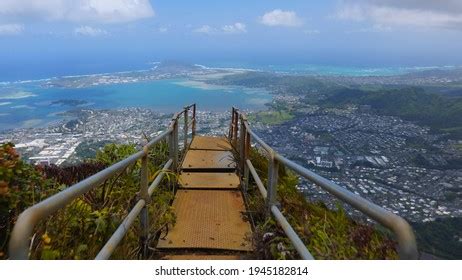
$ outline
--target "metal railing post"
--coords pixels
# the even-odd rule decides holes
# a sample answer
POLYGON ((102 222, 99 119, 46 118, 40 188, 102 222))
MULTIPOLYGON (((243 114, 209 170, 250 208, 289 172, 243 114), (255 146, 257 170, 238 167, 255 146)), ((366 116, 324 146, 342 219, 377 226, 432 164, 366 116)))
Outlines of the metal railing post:
POLYGON ((140 198, 144 200, 145 203, 140 213, 141 232, 140 237, 141 254, 143 259, 147 259, 148 250, 148 246, 147 242, 149 238, 149 229, 148 208, 147 206, 150 202, 150 197, 148 191, 149 170, 148 169, 148 149, 144 149, 145 154, 141 160, 141 169, 140 173, 141 177, 140 184, 140 198))
POLYGON ((250 146, 251 141, 250 137, 251 137, 250 133, 246 130, 245 144, 244 151, 244 191, 247 192, 249 184, 249 176, 250 176, 249 172, 249 168, 246 163, 246 162, 250 157, 250 146))
POLYGON ((175 142, 176 136, 177 126, 175 120, 172 121, 174 122, 173 125, 172 130, 169 136, 169 156, 172 160, 172 166, 171 168, 173 172, 176 172, 178 163, 178 158, 176 150, 177 150, 176 145, 176 140, 175 142))
POLYGON ((194 104, 193 107, 193 115, 192 117, 193 119, 192 122, 193 120, 192 125, 192 137, 194 137, 196 133, 196 104, 194 104))
POLYGON ((267 199, 267 210, 270 214, 271 212, 271 208, 272 206, 277 204, 277 191, 278 177, 279 163, 277 159, 275 158, 273 153, 270 154, 268 169, 268 179, 267 194, 268 192, 267 199))
POLYGON ((246 161, 245 154, 245 144, 246 140, 245 140, 247 132, 246 134, 246 131, 244 122, 244 118, 241 114, 240 119, 241 123, 240 124, 239 144, 239 161, 240 159, 239 166, 239 171, 242 177, 244 173, 245 159, 246 161))
POLYGON ((179 171, 178 170, 179 151, 179 124, 178 117, 175 121, 174 130, 174 154, 175 168, 175 172, 179 171))
POLYGON ((234 114, 235 109, 236 108, 232 107, 232 116, 229 130, 228 134, 228 138, 230 142, 232 142, 232 138, 234 134, 234 122, 235 112, 234 114))
POLYGON ((185 107, 184 116, 184 147, 184 151, 186 151, 188 143, 188 121, 189 107, 185 107))
POLYGON ((233 125, 234 131, 233 129, 232 142, 234 147, 236 147, 237 143, 238 131, 238 115, 237 110, 234 110, 234 116, 233 121, 234 121, 233 125))

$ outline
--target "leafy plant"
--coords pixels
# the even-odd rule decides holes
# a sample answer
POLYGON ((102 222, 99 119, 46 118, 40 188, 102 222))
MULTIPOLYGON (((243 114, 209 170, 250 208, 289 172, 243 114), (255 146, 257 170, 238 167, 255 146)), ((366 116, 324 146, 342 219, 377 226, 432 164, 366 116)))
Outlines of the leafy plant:
POLYGON ((7 246, 11 232, 19 214, 28 207, 38 202, 55 193, 59 190, 60 185, 53 181, 46 179, 42 173, 33 166, 27 164, 21 160, 12 143, 5 143, 0 145, 0 259, 8 257, 7 246))
MULTIPOLYGON (((312 254, 317 259, 397 259, 396 244, 386 234, 379 231, 371 225, 362 224, 350 219, 339 204, 336 211, 331 210, 321 203, 310 203, 297 189, 298 177, 280 165, 278 183, 278 199, 282 212, 312 254)), ((256 245, 255 258, 262 259, 297 259, 298 255, 289 240, 273 218, 266 213, 265 204, 254 182, 250 181, 253 186, 248 191, 249 208, 253 215, 256 224, 256 228, 253 239, 256 245)), ((251 149, 251 156, 252 162, 264 184, 267 184, 268 161, 258 149, 251 149)))
MULTIPOLYGON (((31 242, 30 257, 34 259, 93 259, 132 208, 138 199, 140 187, 140 174, 141 164, 137 162, 80 197, 67 206, 39 224, 35 229, 31 242)), ((65 167, 50 166, 44 167, 36 167, 23 162, 19 157, 12 144, 3 144, 0 149, 0 191, 1 243, 0 254, 1 258, 7 258, 8 254, 6 246, 9 238, 10 231, 19 215, 22 211, 40 201, 129 156, 137 151, 135 145, 123 145, 109 144, 97 153, 95 158, 81 164, 65 167)), ((160 187, 155 190, 152 201, 148 206, 150 221, 150 232, 154 235, 163 227, 173 224, 175 219, 170 202, 173 197, 173 192, 168 187, 177 177, 168 174, 161 183, 160 187)), ((140 249, 139 238, 140 234, 140 222, 136 221, 112 256, 116 259, 135 259, 139 257, 140 249)), ((161 167, 168 159, 168 150, 166 142, 161 142, 152 148, 148 156, 148 167, 151 181, 159 174, 161 167)))

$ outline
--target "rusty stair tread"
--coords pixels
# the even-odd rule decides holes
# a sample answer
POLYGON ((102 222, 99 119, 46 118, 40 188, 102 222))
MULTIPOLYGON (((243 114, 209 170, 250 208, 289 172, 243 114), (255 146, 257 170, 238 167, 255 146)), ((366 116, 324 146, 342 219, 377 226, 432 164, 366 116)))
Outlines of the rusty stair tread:
POLYGON ((228 172, 222 173, 198 172, 182 172, 179 177, 180 184, 181 188, 188 189, 237 189, 240 185, 240 181, 238 175, 235 173, 228 172))
POLYGON ((252 246, 250 239, 252 230, 249 222, 244 220, 242 212, 246 211, 243 198, 240 191, 206 190, 185 190, 178 190, 173 203, 174 211, 176 215, 176 223, 174 227, 168 230, 167 235, 159 240, 156 248, 163 249, 177 249, 182 248, 187 249, 214 249, 244 251, 252 251, 252 246))
POLYGON ((233 159, 234 159, 233 154, 229 151, 200 150, 188 150, 182 165, 182 170, 192 169, 215 170, 213 169, 222 170, 231 170, 235 169, 236 165, 233 159))
POLYGON ((231 146, 227 139, 224 137, 202 136, 194 136, 189 148, 193 150, 222 150, 227 151, 231 150, 231 146))

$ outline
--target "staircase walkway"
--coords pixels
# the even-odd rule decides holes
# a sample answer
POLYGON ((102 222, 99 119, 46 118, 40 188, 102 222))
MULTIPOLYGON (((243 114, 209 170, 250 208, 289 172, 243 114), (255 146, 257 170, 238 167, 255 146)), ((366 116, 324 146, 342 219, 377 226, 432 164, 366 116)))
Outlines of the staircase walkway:
POLYGON ((246 210, 243 197, 240 188, 240 181, 236 171, 236 166, 229 141, 223 137, 195 136, 192 141, 182 164, 179 179, 180 187, 176 194, 173 205, 176 216, 176 225, 166 233, 162 234, 157 245, 158 249, 166 253, 165 259, 239 259, 243 252, 249 252, 253 250, 250 239, 252 230, 249 222, 244 219, 243 214, 246 210))

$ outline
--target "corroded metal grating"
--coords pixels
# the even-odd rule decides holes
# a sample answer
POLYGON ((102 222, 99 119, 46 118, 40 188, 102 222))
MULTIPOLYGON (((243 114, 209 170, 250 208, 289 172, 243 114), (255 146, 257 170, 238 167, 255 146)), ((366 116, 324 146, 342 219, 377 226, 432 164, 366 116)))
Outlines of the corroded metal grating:
POLYGON ((233 169, 236 167, 236 163, 234 162, 234 158, 232 153, 228 151, 221 151, 199 150, 189 150, 186 154, 185 158, 182 165, 182 169, 199 169, 210 170, 217 169, 221 170, 228 169, 233 169))
POLYGON ((239 188, 240 184, 240 180, 236 173, 217 173, 195 172, 182 172, 179 177, 179 181, 181 188, 188 189, 235 189, 239 188))
POLYGON ((190 147, 190 149, 197 150, 227 150, 227 151, 231 150, 231 146, 227 139, 224 137, 199 136, 195 136, 192 141, 190 147))
POLYGON ((248 251, 252 251, 252 245, 249 240, 251 236, 251 228, 249 222, 244 220, 241 213, 245 211, 244 202, 240 191, 206 190, 178 190, 173 205, 177 219, 174 227, 168 231, 167 236, 159 239, 157 246, 160 249, 183 248, 220 249, 225 250, 248 251))

